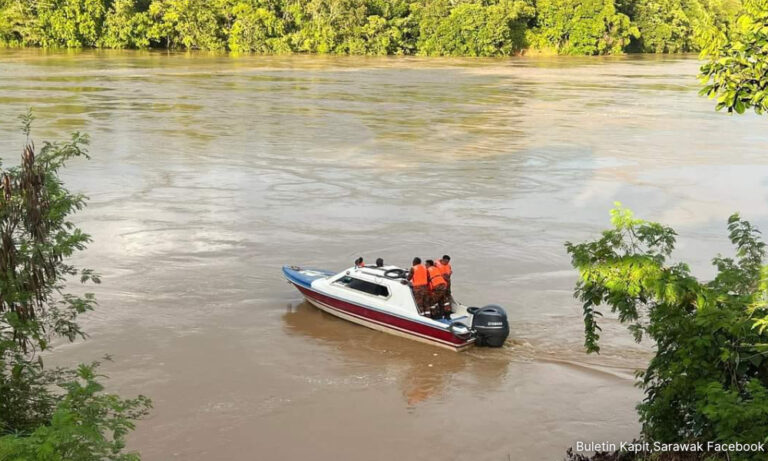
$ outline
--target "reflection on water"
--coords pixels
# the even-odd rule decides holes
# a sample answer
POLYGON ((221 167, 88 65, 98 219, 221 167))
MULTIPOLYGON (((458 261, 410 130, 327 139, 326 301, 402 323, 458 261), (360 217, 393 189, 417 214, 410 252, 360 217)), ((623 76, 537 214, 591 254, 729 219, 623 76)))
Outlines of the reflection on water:
POLYGON ((764 120, 751 114, 736 118, 714 112, 712 102, 697 96, 697 61, 688 57, 462 59, 228 56, 147 52, 4 50, 0 52, 0 146, 5 164, 14 163, 24 140, 16 117, 31 106, 36 114, 35 140, 58 140, 79 129, 91 135, 93 160, 74 162, 65 172, 68 185, 92 198, 77 220, 95 240, 78 262, 101 271, 104 283, 96 289, 101 308, 85 318, 90 341, 59 347, 54 360, 68 364, 113 354, 117 362, 105 366, 115 391, 152 395, 156 409, 129 440, 149 460, 239 460, 260 452, 272 459, 444 459, 559 459, 573 440, 630 440, 639 430, 633 405, 642 397, 632 385, 632 371, 647 361, 649 345, 636 345, 614 318, 604 319, 600 356, 584 356, 580 306, 571 297, 575 278, 562 243, 592 237, 607 225, 607 210, 619 199, 641 216, 671 224, 680 232, 678 258, 689 262, 696 273, 711 276, 710 257, 729 252, 724 223, 734 210, 768 230, 768 138, 764 120), (446 253, 453 257, 455 295, 469 305, 500 304, 510 313, 511 338, 502 350, 476 349, 457 355, 350 324, 302 304, 299 294, 281 279, 282 264, 303 264, 332 270, 349 266, 358 255, 406 267, 414 256, 435 257, 446 253))
POLYGON ((468 388, 469 392, 492 391, 499 386, 507 370, 510 359, 502 354, 489 354, 479 360, 476 354, 459 354, 415 343, 409 340, 366 329, 337 318, 318 309, 306 302, 290 306, 283 317, 287 333, 298 334, 314 339, 339 353, 350 363, 370 363, 373 357, 386 372, 387 377, 401 387, 404 400, 410 407, 434 397, 439 399, 452 385, 451 378, 460 372, 470 374, 476 378, 481 385, 468 388))

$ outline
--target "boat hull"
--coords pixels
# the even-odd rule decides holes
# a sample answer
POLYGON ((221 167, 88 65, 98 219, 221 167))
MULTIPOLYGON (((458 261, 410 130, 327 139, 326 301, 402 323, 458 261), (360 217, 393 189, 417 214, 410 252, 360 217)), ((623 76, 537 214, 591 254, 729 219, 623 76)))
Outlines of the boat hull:
POLYGON ((455 336, 446 328, 431 325, 345 301, 334 297, 328 296, 302 284, 290 281, 298 289, 311 304, 328 313, 351 322, 376 330, 428 344, 455 351, 465 350, 474 344, 474 338, 466 341, 460 339, 455 336))

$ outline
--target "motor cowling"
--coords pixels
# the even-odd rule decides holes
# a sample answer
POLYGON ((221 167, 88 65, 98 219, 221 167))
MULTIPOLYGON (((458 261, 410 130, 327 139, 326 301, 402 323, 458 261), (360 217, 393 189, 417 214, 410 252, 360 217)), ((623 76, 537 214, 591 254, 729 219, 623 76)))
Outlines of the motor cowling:
POLYGON ((503 308, 497 305, 488 305, 480 308, 470 308, 469 310, 473 315, 471 328, 475 332, 476 338, 475 344, 478 346, 497 347, 502 347, 509 334, 509 325, 506 313, 503 308))

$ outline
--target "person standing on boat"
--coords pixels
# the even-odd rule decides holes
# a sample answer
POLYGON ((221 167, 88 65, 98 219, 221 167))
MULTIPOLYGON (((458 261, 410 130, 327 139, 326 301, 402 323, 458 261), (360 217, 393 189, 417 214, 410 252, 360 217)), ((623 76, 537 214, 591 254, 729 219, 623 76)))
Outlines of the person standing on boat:
POLYGON ((413 258, 412 268, 408 274, 408 279, 411 283, 414 298, 418 311, 420 315, 425 315, 427 310, 427 305, 429 296, 428 289, 428 279, 427 268, 422 264, 422 260, 418 257, 413 258))
POLYGON ((452 268, 450 264, 451 259, 449 255, 443 255, 443 257, 437 261, 436 266, 440 269, 443 276, 447 284, 446 293, 446 297, 449 302, 452 298, 451 287, 451 282, 452 268))
POLYGON ((359 268, 364 267, 364 261, 362 257, 360 257, 356 259, 354 263, 355 264, 355 268, 359 268))
POLYGON ((450 312, 446 312, 444 306, 446 297, 447 283, 440 269, 435 265, 433 260, 427 260, 426 264, 429 286, 432 295, 431 304, 433 318, 443 318, 447 315, 449 319, 450 312))

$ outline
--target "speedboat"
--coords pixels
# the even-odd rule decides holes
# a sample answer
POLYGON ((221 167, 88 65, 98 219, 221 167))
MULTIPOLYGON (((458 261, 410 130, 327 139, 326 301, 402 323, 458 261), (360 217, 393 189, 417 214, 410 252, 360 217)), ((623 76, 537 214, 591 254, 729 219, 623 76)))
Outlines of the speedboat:
POLYGON ((296 287, 311 304, 333 315, 370 328, 403 337, 457 351, 463 350, 475 345, 479 346, 502 347, 509 333, 509 327, 506 312, 499 306, 467 307, 451 299, 451 319, 433 319, 420 314, 407 279, 407 271, 397 266, 373 267, 369 266, 353 267, 337 273, 329 271, 295 266, 283 266, 283 273, 288 282, 296 287))

